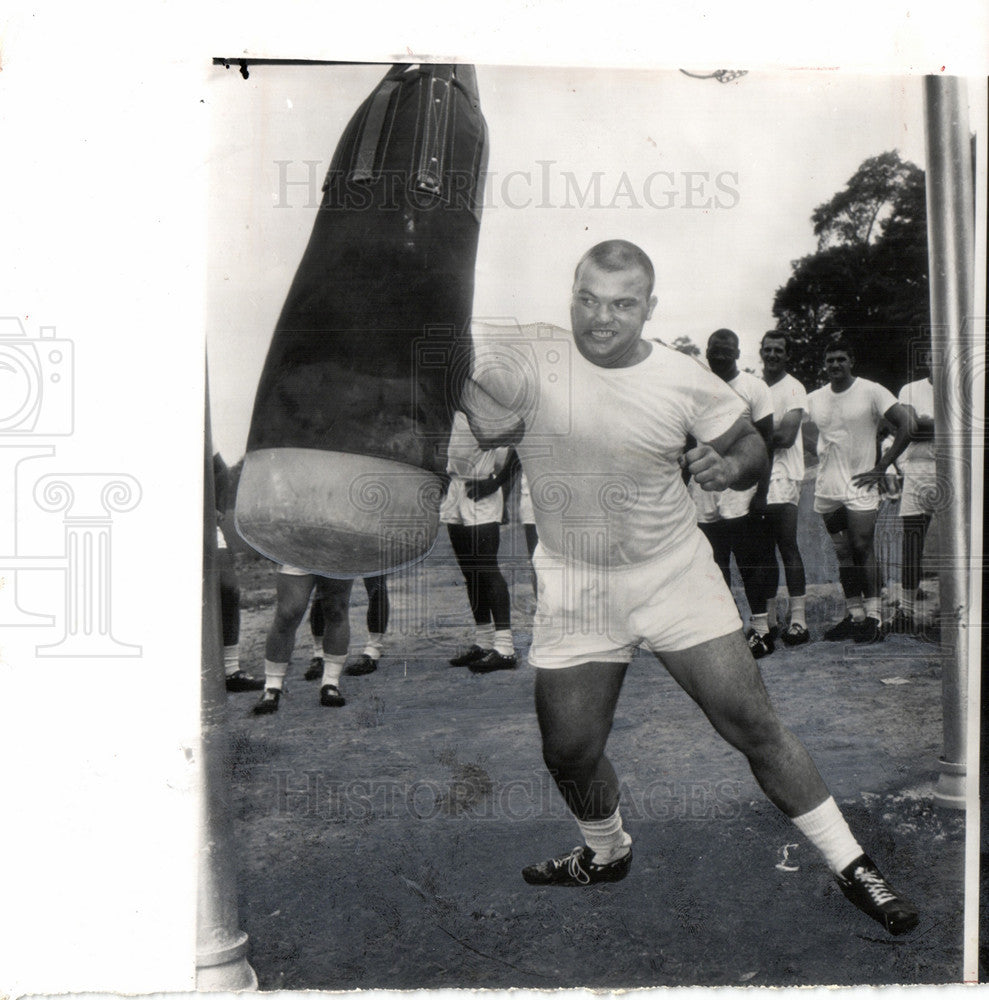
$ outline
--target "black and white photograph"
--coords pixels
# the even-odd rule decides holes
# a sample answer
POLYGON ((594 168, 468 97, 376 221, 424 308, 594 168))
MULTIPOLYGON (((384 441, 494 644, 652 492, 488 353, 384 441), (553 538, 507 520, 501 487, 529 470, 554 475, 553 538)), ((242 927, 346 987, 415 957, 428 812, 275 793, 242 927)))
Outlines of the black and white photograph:
MULTIPOLYGON (((0 309, 0 466, 6 478, 6 556, 0 555, 0 666, 14 723, 8 736, 12 913, 5 949, 10 995, 94 992, 621 990, 679 987, 944 986, 982 981, 986 947, 980 933, 980 677, 985 334, 986 75, 976 60, 933 57, 901 17, 896 58, 761 57, 743 44, 656 51, 555 43, 399 45, 388 30, 314 41, 320 18, 253 37, 210 20, 208 50, 159 11, 160 36, 73 78, 39 102, 18 45, 42 53, 28 18, 12 19, 0 81, 14 79, 1 128, 23 139, 41 107, 68 133, 7 167, 12 299, 0 309)), ((579 23, 591 35, 616 31, 600 10, 579 23)))

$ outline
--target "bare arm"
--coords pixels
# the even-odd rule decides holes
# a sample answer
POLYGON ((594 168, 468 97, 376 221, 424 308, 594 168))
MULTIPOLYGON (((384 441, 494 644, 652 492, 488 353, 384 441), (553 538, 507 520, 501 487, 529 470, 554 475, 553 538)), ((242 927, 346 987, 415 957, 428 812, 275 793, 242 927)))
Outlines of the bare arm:
POLYGON ((790 448, 794 444, 801 429, 804 411, 800 409, 795 409, 787 412, 773 432, 771 446, 773 450, 790 448))
POLYGON ((738 418, 728 430, 708 443, 702 442, 685 453, 682 459, 684 466, 701 488, 708 492, 719 491, 727 488, 744 489, 757 483, 768 467, 768 456, 763 438, 748 418, 743 416, 738 418))
POLYGON ((500 447, 514 447, 521 439, 525 430, 524 420, 500 404, 471 378, 467 378, 462 389, 460 407, 466 415, 472 433, 482 449, 488 450, 500 447))
POLYGON ((913 434, 914 420, 911 409, 897 402, 885 412, 884 417, 891 424, 895 431, 893 441, 889 448, 882 454, 873 468, 865 472, 852 476, 852 484, 858 487, 868 487, 875 486, 881 490, 884 488, 886 470, 902 453, 910 442, 913 434))

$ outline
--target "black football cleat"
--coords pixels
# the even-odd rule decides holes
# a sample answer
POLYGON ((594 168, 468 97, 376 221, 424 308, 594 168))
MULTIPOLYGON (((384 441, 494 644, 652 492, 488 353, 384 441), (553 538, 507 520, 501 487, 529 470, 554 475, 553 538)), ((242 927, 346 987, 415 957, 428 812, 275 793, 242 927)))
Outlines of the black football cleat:
POLYGON ((824 633, 823 637, 825 641, 844 641, 853 638, 857 624, 853 619, 850 613, 839 622, 827 629, 824 633))
POLYGON ((788 646, 796 646, 810 642, 810 634, 806 627, 798 623, 791 623, 787 629, 780 636, 782 642, 788 646))
POLYGON ((344 672, 348 675, 355 676, 360 676, 372 673, 377 670, 377 660, 366 654, 361 654, 355 662, 346 667, 344 672))
POLYGON ((450 666, 458 667, 467 666, 472 663, 483 658, 489 651, 475 644, 462 653, 449 660, 450 666))
POLYGON ((345 705, 346 701, 336 685, 327 684, 322 686, 320 692, 320 704, 325 707, 341 707, 345 705))
POLYGON ((896 936, 906 934, 913 930, 919 922, 918 910, 913 904, 898 895, 868 856, 863 854, 834 878, 845 897, 863 912, 884 926, 890 934, 896 936))
POLYGON ((227 691, 237 693, 249 691, 256 691, 264 689, 264 680, 250 676, 244 671, 239 669, 233 673, 226 675, 225 684, 227 691))
POLYGON ((472 673, 487 673, 500 670, 508 670, 515 669, 519 663, 515 654, 507 656, 494 650, 489 650, 484 657, 469 664, 469 668, 472 673))
POLYGON ((254 705, 252 710, 253 714, 258 715, 271 714, 277 711, 279 707, 279 703, 282 692, 278 689, 268 688, 264 692, 258 702, 254 705))
POLYGON ((528 883, 534 885, 573 887, 582 887, 599 883, 616 882, 624 879, 630 870, 632 859, 632 852, 630 847, 627 854, 611 862, 604 864, 593 863, 594 851, 586 846, 577 846, 568 854, 526 867, 522 871, 522 877, 528 883))

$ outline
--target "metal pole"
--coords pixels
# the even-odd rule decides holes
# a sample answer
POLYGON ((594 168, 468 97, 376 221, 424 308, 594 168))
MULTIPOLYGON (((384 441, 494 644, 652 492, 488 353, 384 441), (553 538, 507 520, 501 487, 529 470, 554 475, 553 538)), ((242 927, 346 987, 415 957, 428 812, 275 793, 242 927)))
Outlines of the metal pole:
POLYGON ((969 325, 974 317, 974 192, 965 82, 955 77, 926 76, 924 80, 927 164, 926 185, 936 436, 937 476, 947 502, 939 517, 941 638, 943 652, 942 697, 944 749, 933 801, 942 806, 965 808, 969 628, 971 611, 969 580, 971 541, 971 465, 968 457, 973 443, 972 363, 984 349, 969 325))
POLYGON ((200 991, 223 991, 257 989, 257 977, 247 960, 248 935, 238 929, 236 878, 229 794, 230 781, 219 586, 216 553, 216 526, 208 386, 207 380, 206 397, 203 525, 204 529, 202 652, 201 677, 200 802, 199 865, 197 918, 196 988, 200 991))

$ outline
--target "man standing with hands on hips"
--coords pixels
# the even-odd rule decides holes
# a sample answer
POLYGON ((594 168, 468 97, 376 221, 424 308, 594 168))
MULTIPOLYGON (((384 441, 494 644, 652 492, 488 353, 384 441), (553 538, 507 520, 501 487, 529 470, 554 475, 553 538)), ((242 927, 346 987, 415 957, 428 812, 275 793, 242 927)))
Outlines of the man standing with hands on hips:
POLYGON ((757 482, 767 463, 766 449, 734 391, 697 362, 659 343, 644 340, 641 334, 657 303, 652 262, 639 247, 619 239, 593 246, 576 265, 571 300, 572 362, 569 378, 559 378, 536 350, 520 365, 517 341, 508 352, 476 326, 474 379, 464 389, 464 404, 482 446, 514 445, 530 482, 543 484, 532 496, 539 539, 534 558, 539 590, 530 661, 536 669, 535 696, 544 759, 585 840, 567 854, 525 867, 522 878, 534 885, 575 887, 624 879, 630 869, 633 851, 619 811, 619 782, 605 749, 628 664, 638 645, 645 645, 706 714, 721 736, 746 756, 761 789, 821 851, 845 896, 893 934, 907 933, 917 925, 917 909, 895 892, 857 843, 805 748, 777 717, 745 639, 735 604, 700 530, 681 472, 681 463, 704 490, 743 489, 757 482), (701 443, 685 451, 688 436, 701 443))

